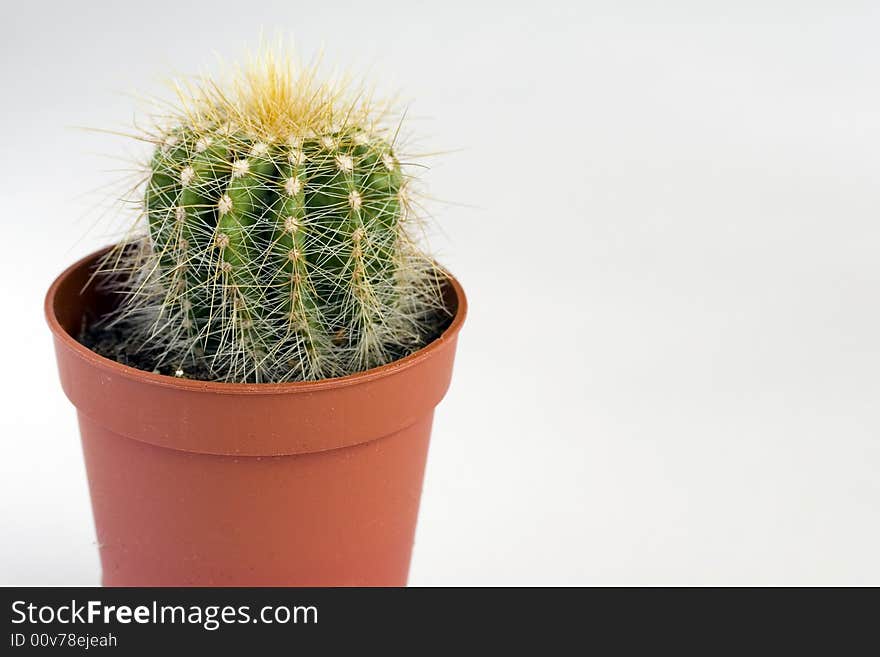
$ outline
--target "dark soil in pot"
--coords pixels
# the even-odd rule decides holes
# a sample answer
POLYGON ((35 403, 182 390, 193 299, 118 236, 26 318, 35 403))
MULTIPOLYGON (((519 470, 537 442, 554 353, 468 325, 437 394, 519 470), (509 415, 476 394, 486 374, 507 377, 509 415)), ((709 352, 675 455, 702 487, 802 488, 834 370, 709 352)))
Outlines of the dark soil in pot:
MULTIPOLYGON (((177 372, 167 366, 161 367, 155 355, 146 350, 133 350, 125 346, 127 342, 124 338, 124 330, 114 326, 107 326, 101 322, 102 317, 86 318, 77 339, 82 344, 98 354, 124 365, 153 373, 210 382, 213 378, 211 371, 202 364, 196 363, 184 372, 177 372)), ((439 337, 448 327, 453 318, 449 311, 437 312, 430 323, 437 328, 430 333, 425 334, 418 345, 411 349, 397 348, 393 360, 398 360, 426 346, 439 337)))

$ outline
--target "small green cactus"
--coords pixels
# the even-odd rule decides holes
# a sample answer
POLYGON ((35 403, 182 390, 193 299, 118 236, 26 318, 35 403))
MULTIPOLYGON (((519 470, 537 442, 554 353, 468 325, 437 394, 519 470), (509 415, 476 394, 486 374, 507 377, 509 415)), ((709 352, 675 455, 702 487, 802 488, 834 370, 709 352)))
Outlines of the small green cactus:
POLYGON ((410 230, 415 217, 410 196, 411 176, 404 172, 385 110, 353 99, 340 87, 315 83, 313 69, 300 70, 269 55, 240 75, 230 89, 208 80, 180 95, 184 109, 150 139, 157 144, 146 177, 143 210, 147 234, 106 257, 106 268, 129 273, 120 279, 125 299, 112 320, 125 328, 131 348, 153 352, 157 368, 185 376, 191 368, 207 369, 216 380, 246 382, 310 380, 345 375, 383 364, 419 348, 436 328, 442 304, 437 267, 416 246, 410 230))

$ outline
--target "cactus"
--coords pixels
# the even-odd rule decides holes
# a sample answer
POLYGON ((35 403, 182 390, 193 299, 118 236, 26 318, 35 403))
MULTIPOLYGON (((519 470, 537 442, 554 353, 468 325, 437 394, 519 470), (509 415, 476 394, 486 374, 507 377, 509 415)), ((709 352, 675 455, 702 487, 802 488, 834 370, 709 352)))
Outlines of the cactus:
POLYGON ((179 90, 182 108, 166 126, 149 135, 155 149, 147 171, 141 214, 147 229, 106 256, 104 269, 126 275, 114 277, 124 299, 110 320, 124 328, 129 349, 152 352, 158 370, 185 376, 196 368, 218 380, 242 382, 313 380, 344 375, 385 364, 422 346, 436 332, 442 305, 437 267, 416 245, 411 229, 417 218, 411 196, 412 176, 404 171, 386 106, 360 100, 364 94, 346 91, 344 86, 316 83, 314 68, 303 69, 269 54, 241 72, 227 88, 210 79, 179 90))

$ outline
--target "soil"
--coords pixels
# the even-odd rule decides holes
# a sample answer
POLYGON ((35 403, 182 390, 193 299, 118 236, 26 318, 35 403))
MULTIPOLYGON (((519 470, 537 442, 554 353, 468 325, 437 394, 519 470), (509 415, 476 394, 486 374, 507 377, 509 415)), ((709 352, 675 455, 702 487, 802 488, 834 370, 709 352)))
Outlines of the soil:
MULTIPOLYGON (((170 367, 158 365, 156 356, 146 351, 140 352, 124 348, 124 336, 121 328, 104 326, 90 322, 86 322, 77 339, 82 344, 98 354, 127 366, 142 370, 164 375, 211 382, 215 378, 207 367, 198 363, 188 363, 184 373, 180 374, 170 367)), ((426 346, 440 335, 449 325, 451 318, 446 312, 439 312, 436 322, 437 329, 432 335, 426 336, 419 348, 426 346)), ((404 357, 415 350, 408 350, 401 348, 394 360, 404 357)))
MULTIPOLYGON (((123 348, 124 341, 122 332, 119 328, 86 324, 78 337, 79 342, 96 353, 124 365, 151 372, 171 376, 179 376, 169 367, 160 367, 155 356, 147 352, 140 352, 123 348)), ((209 381, 213 378, 208 369, 197 364, 189 365, 182 378, 209 381)))

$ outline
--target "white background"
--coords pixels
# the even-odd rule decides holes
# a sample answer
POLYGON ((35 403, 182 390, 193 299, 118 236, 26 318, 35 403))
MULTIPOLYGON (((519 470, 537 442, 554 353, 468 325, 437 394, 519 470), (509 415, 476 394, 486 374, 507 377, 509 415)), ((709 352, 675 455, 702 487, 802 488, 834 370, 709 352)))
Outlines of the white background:
POLYGON ((2 3, 0 54, 0 354, 0 432, 0 584, 96 584, 99 565, 73 409, 60 390, 41 304, 46 287, 64 266, 114 237, 94 224, 101 191, 136 149, 129 140, 74 127, 126 128, 138 106, 128 92, 156 93, 163 75, 211 69, 216 52, 233 59, 265 33, 290 35, 307 56, 324 45, 327 61, 368 71, 384 88, 402 90, 426 142, 452 153, 434 161, 428 179, 435 195, 457 205, 436 204, 436 250, 470 293, 471 315, 461 337, 453 387, 437 413, 411 575, 411 584, 880 584, 880 303, 880 84, 880 6, 875 2, 412 2, 106 2, 2 3))

